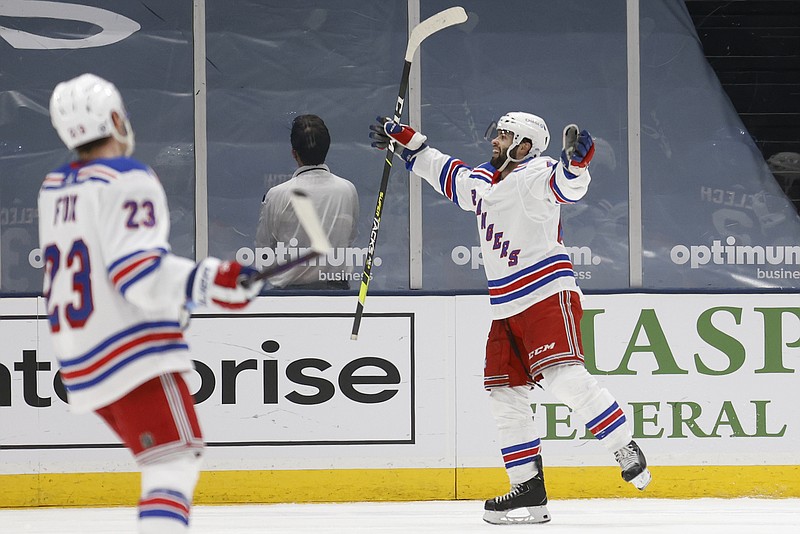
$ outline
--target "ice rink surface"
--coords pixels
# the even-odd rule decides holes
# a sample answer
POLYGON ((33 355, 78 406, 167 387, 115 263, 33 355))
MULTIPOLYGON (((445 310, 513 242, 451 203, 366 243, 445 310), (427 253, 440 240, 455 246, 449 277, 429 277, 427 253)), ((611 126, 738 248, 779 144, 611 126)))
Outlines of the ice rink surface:
MULTIPOLYGON (((482 520, 482 501, 447 501, 390 503, 289 504, 224 506, 196 506, 193 510, 191 534, 231 534, 276 533, 285 534, 370 533, 385 534, 456 533, 540 531, 550 534, 620 534, 631 533, 654 534, 672 533, 689 534, 800 534, 800 499, 700 499, 684 500, 650 499, 593 499, 552 501, 547 505, 553 518, 548 524, 500 526, 486 524, 482 520)), ((0 534, 135 534, 135 510, 130 508, 44 508, 40 509, 0 509, 0 534)))

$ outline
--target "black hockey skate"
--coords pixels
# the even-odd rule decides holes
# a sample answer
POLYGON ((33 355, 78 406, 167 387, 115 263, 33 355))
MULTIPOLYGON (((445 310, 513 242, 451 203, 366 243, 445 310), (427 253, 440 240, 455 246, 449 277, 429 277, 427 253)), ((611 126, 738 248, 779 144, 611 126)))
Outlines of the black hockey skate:
POLYGON ((485 510, 483 518, 486 522, 497 525, 516 524, 529 524, 549 522, 551 518, 546 506, 547 500, 541 458, 536 458, 535 462, 539 472, 528 481, 513 485, 510 492, 504 495, 485 501, 485 510))
POLYGON ((624 480, 631 483, 639 490, 644 490, 651 481, 651 475, 647 467, 647 463, 644 455, 634 440, 627 445, 618 450, 614 453, 616 461, 619 463, 622 471, 621 475, 624 480))

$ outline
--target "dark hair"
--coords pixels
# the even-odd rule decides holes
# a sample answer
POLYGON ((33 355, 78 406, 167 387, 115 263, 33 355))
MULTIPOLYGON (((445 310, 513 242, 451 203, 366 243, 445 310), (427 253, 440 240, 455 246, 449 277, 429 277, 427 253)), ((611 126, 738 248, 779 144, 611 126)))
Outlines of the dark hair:
POLYGON ((302 163, 306 165, 318 165, 324 163, 330 144, 330 134, 325 124, 321 118, 315 115, 308 114, 298 116, 293 120, 292 125, 290 138, 292 148, 297 154, 302 163))

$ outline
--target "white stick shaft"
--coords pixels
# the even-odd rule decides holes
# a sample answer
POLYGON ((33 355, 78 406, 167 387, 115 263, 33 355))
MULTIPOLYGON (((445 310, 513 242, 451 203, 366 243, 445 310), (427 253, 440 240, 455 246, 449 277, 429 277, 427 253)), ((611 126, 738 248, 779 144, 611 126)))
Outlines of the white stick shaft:
POLYGON ((330 243, 325 232, 322 227, 313 205, 309 197, 302 190, 293 190, 290 200, 299 222, 310 239, 310 248, 320 254, 326 253, 331 247, 330 243))

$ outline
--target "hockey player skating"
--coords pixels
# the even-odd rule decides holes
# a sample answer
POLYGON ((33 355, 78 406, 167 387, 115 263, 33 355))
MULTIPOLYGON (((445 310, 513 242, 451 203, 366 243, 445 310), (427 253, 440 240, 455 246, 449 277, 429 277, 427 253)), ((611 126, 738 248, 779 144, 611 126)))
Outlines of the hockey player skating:
POLYGON ((239 277, 256 272, 237 263, 207 257, 198 263, 169 253, 169 214, 164 190, 151 168, 129 157, 134 150, 134 136, 119 92, 113 84, 89 73, 57 85, 50 100, 51 121, 62 141, 77 153, 77 159, 46 175, 38 199, 40 244, 45 262, 44 289, 51 336, 72 411, 97 413, 129 448, 141 470, 141 497, 138 503, 138 533, 155 534, 187 533, 192 499, 198 477, 204 444, 193 403, 182 374, 193 369, 183 331, 188 319, 187 307, 208 305, 234 309, 244 307, 260 290, 264 282, 253 282, 247 290, 239 284, 239 277))
POLYGON ((564 130, 564 148, 558 161, 543 155, 551 139, 544 119, 528 113, 512 112, 503 115, 492 129, 492 160, 474 168, 425 144, 426 136, 384 117, 371 127, 372 146, 385 149, 391 139, 405 148, 400 154, 409 170, 426 180, 432 187, 462 209, 475 213, 487 281, 493 319, 487 339, 484 380, 499 433, 501 452, 512 490, 485 502, 484 520, 492 524, 539 523, 550 521, 540 452, 541 444, 533 422, 528 396, 531 387, 538 382, 569 406, 620 465, 623 478, 641 490, 651 481, 644 456, 632 438, 631 430, 618 403, 585 369, 581 341, 581 293, 576 283, 574 269, 561 237, 560 206, 578 201, 585 195, 590 181, 588 166, 594 154, 594 143, 589 133, 572 125, 564 130))

